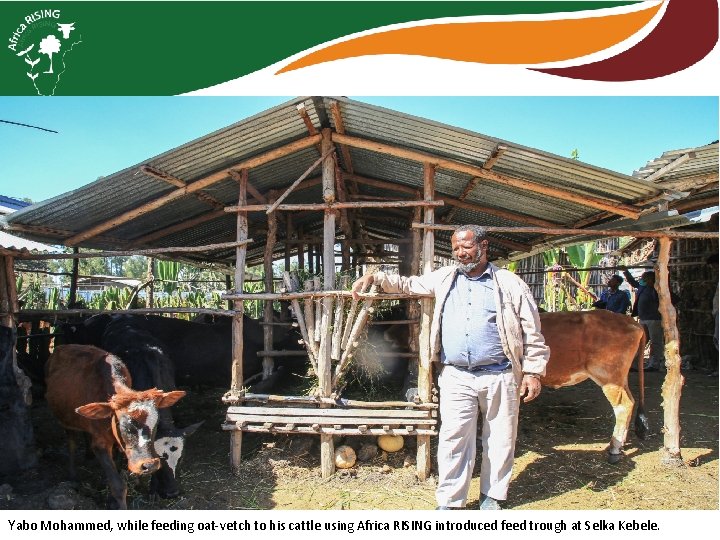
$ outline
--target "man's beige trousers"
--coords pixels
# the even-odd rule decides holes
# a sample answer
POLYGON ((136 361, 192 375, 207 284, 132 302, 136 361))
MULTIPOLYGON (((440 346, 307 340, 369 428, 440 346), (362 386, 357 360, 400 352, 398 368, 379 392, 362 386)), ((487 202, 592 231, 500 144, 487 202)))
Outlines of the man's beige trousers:
POLYGON ((518 386, 511 370, 498 373, 483 371, 470 372, 450 366, 444 366, 439 376, 441 423, 438 446, 438 471, 439 475, 436 499, 439 506, 464 507, 467 501, 476 455, 477 423, 480 415, 482 423, 482 457, 480 479, 480 492, 498 500, 505 500, 512 472, 520 400, 518 386))

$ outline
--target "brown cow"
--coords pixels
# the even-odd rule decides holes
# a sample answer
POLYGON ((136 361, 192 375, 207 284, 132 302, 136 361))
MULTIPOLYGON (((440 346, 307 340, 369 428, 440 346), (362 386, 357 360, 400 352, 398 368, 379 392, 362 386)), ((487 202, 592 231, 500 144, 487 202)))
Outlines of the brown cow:
POLYGON ((112 507, 126 509, 127 484, 115 467, 113 460, 113 450, 116 443, 126 455, 130 472, 139 475, 151 474, 160 468, 161 462, 154 447, 154 440, 159 414, 158 409, 170 407, 185 395, 184 391, 164 392, 155 388, 141 391, 131 389, 132 381, 129 371, 119 358, 93 346, 81 345, 65 345, 56 347, 46 366, 47 401, 54 414, 67 431, 70 450, 70 474, 74 477, 75 473, 73 456, 75 448, 73 431, 87 432, 90 436, 90 446, 105 472, 110 490, 108 503, 112 507))
POLYGON ((541 380, 544 386, 555 388, 577 384, 589 378, 598 384, 613 408, 616 422, 608 450, 609 461, 614 464, 620 459, 631 421, 633 407, 635 402, 628 386, 628 374, 635 358, 639 358, 639 371, 640 397, 635 424, 636 435, 643 439, 648 428, 644 408, 644 380, 642 355, 645 348, 646 338, 642 327, 630 317, 605 310, 594 311, 541 313, 542 332, 551 352, 545 375, 541 380))

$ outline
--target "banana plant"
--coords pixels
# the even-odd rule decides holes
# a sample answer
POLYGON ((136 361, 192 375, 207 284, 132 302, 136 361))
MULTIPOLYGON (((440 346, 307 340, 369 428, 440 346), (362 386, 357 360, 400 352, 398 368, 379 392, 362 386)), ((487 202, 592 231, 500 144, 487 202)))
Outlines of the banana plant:
POLYGON ((57 288, 52 288, 48 291, 47 300, 47 305, 48 309, 53 310, 59 310, 60 298, 59 292, 57 288))
MULTIPOLYGON (((575 245, 566 248, 567 255, 572 265, 577 268, 587 268, 592 267, 598 264, 602 258, 602 254, 597 253, 597 241, 591 241, 575 245)), ((578 287, 576 302, 583 307, 588 308, 595 299, 591 296, 587 290, 591 273, 589 270, 582 270, 578 272, 580 283, 582 287, 578 287)))
POLYGON ((173 261, 158 260, 156 266, 156 273, 157 277, 161 282, 161 287, 163 292, 168 295, 172 295, 179 290, 178 278, 180 273, 180 263, 173 261))

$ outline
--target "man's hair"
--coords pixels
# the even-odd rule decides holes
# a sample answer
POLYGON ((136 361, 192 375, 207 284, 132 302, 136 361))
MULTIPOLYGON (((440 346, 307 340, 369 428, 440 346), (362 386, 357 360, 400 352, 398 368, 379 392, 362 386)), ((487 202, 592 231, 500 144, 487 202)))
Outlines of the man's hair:
POLYGON ((481 226, 472 224, 466 224, 459 227, 454 231, 453 236, 461 232, 472 232, 474 236, 475 243, 478 244, 486 238, 487 233, 485 228, 481 226))
POLYGON ((653 271, 644 271, 641 277, 645 277, 655 279, 655 272, 653 271))
POLYGON ((624 282, 624 278, 621 276, 617 274, 614 275, 610 277, 612 278, 609 279, 614 279, 618 280, 618 283, 621 284, 624 282))

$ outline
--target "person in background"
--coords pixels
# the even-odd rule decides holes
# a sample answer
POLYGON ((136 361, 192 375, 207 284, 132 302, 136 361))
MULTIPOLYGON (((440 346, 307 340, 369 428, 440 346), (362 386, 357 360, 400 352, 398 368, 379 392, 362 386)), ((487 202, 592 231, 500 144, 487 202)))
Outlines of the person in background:
POLYGON ((629 291, 618 288, 624 281, 623 277, 616 275, 612 275, 607 282, 608 289, 602 292, 600 299, 596 302, 592 306, 601 309, 605 309, 617 313, 626 314, 631 302, 629 291))
MULTIPOLYGON (((664 342, 664 333, 661 316, 659 310, 659 297, 655 287, 655 272, 646 270, 637 281, 629 272, 626 267, 620 267, 630 285, 636 288, 636 296, 632 311, 632 317, 638 317, 640 324, 644 327, 650 343, 650 356, 644 367, 644 371, 657 371, 665 365, 664 342)), ((672 293, 672 303, 676 304, 677 296, 672 293)))
POLYGON ((458 227, 451 238, 452 253, 456 263, 422 275, 407 277, 379 272, 367 274, 353 283, 352 291, 354 296, 374 283, 385 292, 434 295, 435 302, 430 331, 431 359, 440 365, 439 374, 441 424, 438 442, 438 485, 436 490, 437 510, 466 507, 475 460, 478 419, 481 415, 482 455, 480 478, 480 510, 497 510, 506 498, 513 467, 520 401, 528 402, 538 396, 541 390, 540 377, 544 374, 550 352, 541 333, 538 309, 527 285, 517 276, 488 262, 488 242, 485 229, 474 224, 458 227))

